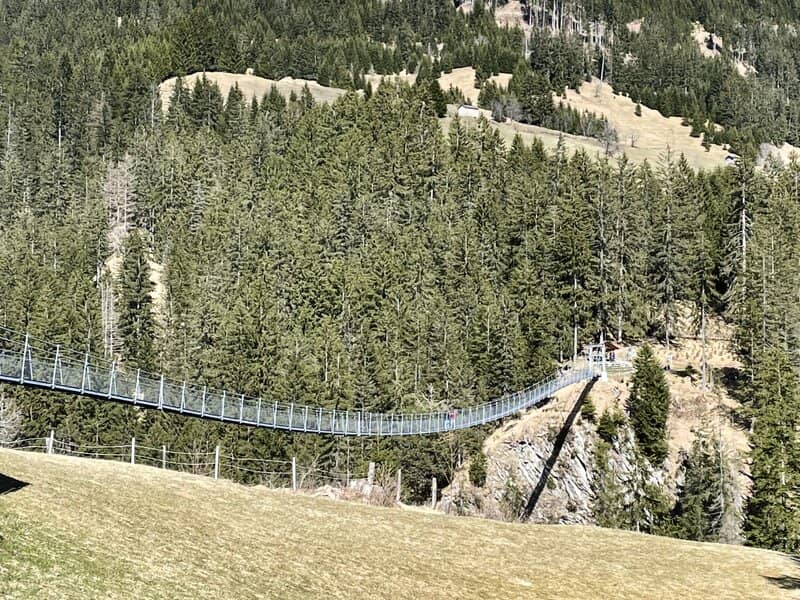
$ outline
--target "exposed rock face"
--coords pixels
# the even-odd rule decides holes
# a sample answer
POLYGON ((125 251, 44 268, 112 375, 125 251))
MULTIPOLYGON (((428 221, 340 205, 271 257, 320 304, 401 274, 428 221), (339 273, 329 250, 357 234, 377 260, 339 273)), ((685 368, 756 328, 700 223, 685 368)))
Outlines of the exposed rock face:
POLYGON ((530 413, 521 421, 505 427, 487 439, 487 476, 485 485, 481 488, 472 487, 465 469, 443 493, 439 508, 448 512, 511 519, 520 518, 540 523, 594 524, 592 509, 594 494, 592 488, 594 452, 596 441, 594 426, 582 420, 575 407, 584 386, 574 386, 564 392, 550 405, 536 413, 530 413), (571 413, 574 420, 571 427, 567 427, 571 413))
MULTIPOLYGON (((593 523, 592 508, 594 497, 591 484, 593 475, 594 433, 582 424, 576 426, 567 434, 567 438, 553 467, 547 474, 548 461, 552 459, 555 448, 554 440, 550 431, 525 439, 509 441, 498 466, 504 462, 514 466, 514 476, 519 478, 520 488, 525 491, 526 498, 531 502, 531 494, 539 487, 544 486, 535 503, 528 504, 529 519, 535 522, 556 523, 593 523)), ((504 472, 502 480, 496 477, 502 472, 499 468, 489 485, 493 488, 495 499, 501 502, 503 485, 509 474, 504 472)))

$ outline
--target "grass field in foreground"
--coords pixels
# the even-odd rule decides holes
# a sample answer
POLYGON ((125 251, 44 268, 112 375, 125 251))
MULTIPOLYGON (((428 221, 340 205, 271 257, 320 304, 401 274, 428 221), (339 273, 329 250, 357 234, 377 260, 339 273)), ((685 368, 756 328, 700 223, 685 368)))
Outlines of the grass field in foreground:
POLYGON ((599 598, 758 598, 773 599, 797 597, 800 586, 800 566, 786 556, 754 549, 687 542, 589 527, 506 524, 478 519, 450 517, 423 510, 385 509, 258 488, 128 464, 0 450, 0 474, 30 484, 0 497, 0 598, 21 598, 599 598))

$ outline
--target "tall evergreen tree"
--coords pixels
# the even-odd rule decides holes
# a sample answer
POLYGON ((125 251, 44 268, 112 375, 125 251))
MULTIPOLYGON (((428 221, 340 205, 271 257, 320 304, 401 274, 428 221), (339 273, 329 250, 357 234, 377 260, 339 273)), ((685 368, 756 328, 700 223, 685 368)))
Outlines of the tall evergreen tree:
POLYGON ((740 492, 737 488, 735 476, 721 438, 702 431, 695 436, 691 450, 684 460, 684 482, 680 489, 675 510, 676 518, 676 534, 681 537, 699 541, 724 542, 733 543, 739 540, 739 534, 741 526, 741 515, 735 501, 740 492))
POLYGON ((628 402, 628 410, 637 445, 642 454, 648 459, 653 466, 660 467, 667 455, 667 431, 666 427, 670 401, 670 394, 664 373, 657 361, 650 346, 646 344, 639 349, 634 362, 635 372, 633 377, 631 393, 628 402))
POLYGON ((797 376, 786 352, 780 349, 770 349, 759 356, 755 362, 752 405, 755 420, 751 440, 751 474, 753 481, 753 490, 746 507, 745 536, 748 544, 795 554, 800 550, 800 451, 797 429, 800 424, 800 394, 798 388, 797 376))
POLYGON ((154 349, 155 322, 153 314, 153 285, 150 279, 150 271, 148 259, 148 250, 143 233, 139 230, 132 230, 124 246, 122 263, 118 286, 118 325, 125 359, 139 368, 154 369, 156 360, 154 349))

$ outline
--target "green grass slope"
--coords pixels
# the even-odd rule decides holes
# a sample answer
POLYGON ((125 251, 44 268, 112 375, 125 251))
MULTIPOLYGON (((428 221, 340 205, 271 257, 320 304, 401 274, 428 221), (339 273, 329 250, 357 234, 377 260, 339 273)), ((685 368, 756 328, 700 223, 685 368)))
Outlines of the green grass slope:
POLYGON ((141 466, 0 450, 0 473, 29 485, 0 496, 0 597, 5 598, 619 598, 792 598, 800 584, 800 568, 789 557, 753 549, 694 543, 587 527, 513 525, 471 518, 449 517, 421 510, 386 509, 243 486, 141 466))

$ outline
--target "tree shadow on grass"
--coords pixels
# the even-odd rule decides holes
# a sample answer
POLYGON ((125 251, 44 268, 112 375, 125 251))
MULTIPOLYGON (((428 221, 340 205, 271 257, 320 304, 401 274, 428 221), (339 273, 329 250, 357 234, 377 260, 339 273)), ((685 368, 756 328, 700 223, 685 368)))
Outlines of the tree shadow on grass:
POLYGON ((555 440, 554 446, 537 483, 530 495, 522 515, 523 520, 530 518, 545 488, 551 472, 559 457, 562 449, 566 441, 567 436, 583 404, 596 380, 597 379, 593 379, 586 384, 555 440))
POLYGON ((28 483, 0 473, 0 496, 17 491, 31 484, 28 483))
MULTIPOLYGON (((780 588, 786 590, 800 590, 800 576, 792 575, 783 575, 779 576, 765 576, 766 580, 780 588)), ((800 557, 793 556, 791 559, 796 565, 800 566, 800 557)))

